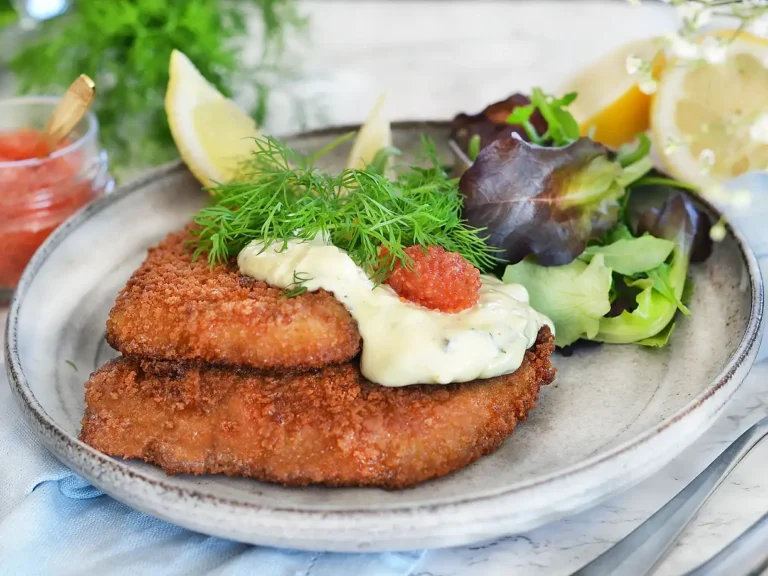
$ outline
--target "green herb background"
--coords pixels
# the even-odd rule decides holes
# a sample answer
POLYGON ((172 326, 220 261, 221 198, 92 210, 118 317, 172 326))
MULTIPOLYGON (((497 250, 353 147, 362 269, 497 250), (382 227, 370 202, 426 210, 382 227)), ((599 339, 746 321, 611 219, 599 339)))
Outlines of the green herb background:
POLYGON ((14 23, 17 19, 17 15, 14 9, 9 0, 0 0, 0 28, 7 26, 14 23))
POLYGON ((168 63, 173 48, 184 51, 205 77, 230 97, 236 82, 252 86, 257 96, 252 112, 260 125, 266 116, 270 79, 279 74, 286 34, 303 27, 306 21, 298 14, 295 0, 186 0, 74 0, 66 14, 41 24, 40 29, 10 60, 9 65, 17 77, 20 93, 56 93, 65 88, 81 73, 89 74, 97 83, 97 97, 94 107, 100 121, 102 143, 110 153, 113 166, 120 168, 160 164, 176 156, 164 109, 164 97, 168 79, 168 63), (255 11, 260 14, 264 27, 260 64, 254 68, 245 68, 240 61, 240 50, 247 35, 246 20, 255 11))

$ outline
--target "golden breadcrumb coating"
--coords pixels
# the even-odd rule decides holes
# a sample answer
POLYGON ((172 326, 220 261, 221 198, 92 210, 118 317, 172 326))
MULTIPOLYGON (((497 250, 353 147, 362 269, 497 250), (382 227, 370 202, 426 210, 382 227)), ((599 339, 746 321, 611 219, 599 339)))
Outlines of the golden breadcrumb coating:
POLYGON ((170 234, 159 246, 152 248, 143 264, 133 275, 118 297, 107 322, 107 341, 123 354, 170 360, 201 360, 218 364, 239 365, 262 369, 308 369, 348 361, 358 354, 362 343, 356 323, 341 303, 324 290, 291 298, 282 297, 284 291, 238 274, 236 263, 211 268, 205 256, 193 263, 190 250, 184 246, 189 237, 187 231, 170 234))
POLYGON ((160 361, 123 357, 109 363, 93 374, 86 386, 86 408, 80 439, 108 455, 140 459, 159 465, 169 474, 187 473, 240 475, 287 485, 378 486, 393 490, 448 474, 497 449, 535 404, 540 387, 553 381, 554 371, 549 358, 554 348, 552 332, 545 325, 516 373, 468 383, 387 388, 367 381, 353 362, 302 373, 273 374, 197 363, 160 361))

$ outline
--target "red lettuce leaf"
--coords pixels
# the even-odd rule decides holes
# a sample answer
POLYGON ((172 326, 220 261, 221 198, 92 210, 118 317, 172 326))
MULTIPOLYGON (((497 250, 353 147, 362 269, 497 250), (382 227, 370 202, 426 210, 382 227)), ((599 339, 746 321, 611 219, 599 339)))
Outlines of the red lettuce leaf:
MULTIPOLYGON (((505 121, 515 108, 528 105, 532 102, 527 96, 520 94, 514 94, 505 100, 489 105, 480 114, 469 115, 462 113, 453 118, 451 129, 451 138, 456 141, 462 151, 467 154, 469 147, 469 142, 473 136, 480 136, 480 150, 496 140, 504 140, 510 138, 513 133, 528 141, 528 136, 523 126, 509 124, 505 121)), ((531 116, 530 121, 540 135, 547 131, 547 122, 537 109, 531 116)))
POLYGON ((621 167, 609 159, 605 147, 587 138, 582 138, 567 146, 556 148, 545 148, 529 144, 517 138, 494 141, 482 150, 474 163, 460 178, 460 188, 465 197, 463 216, 471 226, 485 229, 488 244, 501 250, 500 257, 514 264, 529 255, 534 255, 539 265, 550 266, 566 265, 582 253, 590 239, 599 238, 617 223, 620 210, 619 201, 625 190, 615 181, 621 174, 621 167))
POLYGON ((675 241, 680 249, 690 256, 691 262, 701 262, 707 259, 712 251, 712 241, 710 235, 711 221, 708 215, 698 208, 690 196, 671 186, 656 185, 643 187, 631 196, 628 208, 629 220, 636 234, 649 233, 657 237, 675 241))

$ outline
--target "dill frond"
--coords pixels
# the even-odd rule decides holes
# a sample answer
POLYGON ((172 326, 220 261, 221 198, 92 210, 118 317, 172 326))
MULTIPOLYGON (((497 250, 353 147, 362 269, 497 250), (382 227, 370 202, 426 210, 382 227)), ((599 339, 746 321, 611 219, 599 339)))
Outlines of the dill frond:
POLYGON ((303 294, 307 292, 307 287, 303 284, 312 279, 306 273, 294 271, 293 276, 293 282, 284 288, 286 290, 281 296, 281 298, 292 298, 303 294))
POLYGON ((450 179, 440 164, 433 142, 425 137, 421 141, 430 166, 404 166, 395 179, 387 178, 373 167, 363 170, 346 170, 336 175, 325 174, 314 166, 312 158, 303 157, 273 138, 256 139, 252 156, 241 168, 239 181, 211 187, 215 203, 199 211, 194 220, 198 227, 194 241, 196 257, 206 253, 211 264, 227 261, 254 239, 260 239, 267 246, 295 239, 311 240, 320 234, 342 249, 378 283, 384 281, 398 262, 408 267, 411 263, 404 250, 411 245, 438 246, 460 254, 480 270, 489 271, 499 262, 495 250, 486 244, 481 230, 468 227, 461 217, 463 201, 456 179, 450 179), (385 248, 389 255, 382 257, 381 248, 385 248))

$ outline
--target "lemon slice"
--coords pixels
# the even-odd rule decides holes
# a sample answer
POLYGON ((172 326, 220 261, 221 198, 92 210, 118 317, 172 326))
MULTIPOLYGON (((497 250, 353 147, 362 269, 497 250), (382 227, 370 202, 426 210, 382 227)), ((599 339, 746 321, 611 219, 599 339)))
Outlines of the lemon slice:
POLYGON ((751 129, 768 107, 768 41, 741 32, 730 45, 724 63, 694 63, 682 61, 671 63, 662 75, 651 109, 651 122, 654 144, 667 171, 678 179, 689 182, 703 189, 714 188, 721 182, 751 170, 765 170, 768 166, 768 144, 753 139, 751 129))
POLYGON ((379 150, 392 146, 392 135, 390 123, 385 110, 385 95, 381 94, 369 116, 358 132, 347 161, 347 169, 362 169, 372 163, 379 150))
POLYGON ((187 56, 175 49, 170 56, 170 77, 165 100, 165 106, 172 136, 182 158, 196 178, 206 186, 216 182, 226 182, 235 176, 240 162, 247 157, 253 148, 253 138, 261 135, 254 121, 231 100, 225 97, 203 77, 187 56))
POLYGON ((568 108, 579 124, 582 136, 591 135, 594 140, 615 148, 634 139, 637 134, 644 132, 649 128, 649 113, 651 102, 651 96, 642 92, 638 85, 638 77, 628 74, 626 64, 628 56, 636 56, 645 61, 654 62, 654 73, 659 72, 663 62, 657 56, 660 52, 656 38, 651 38, 625 44, 600 59, 566 82, 562 93, 577 92, 579 97, 568 108))

